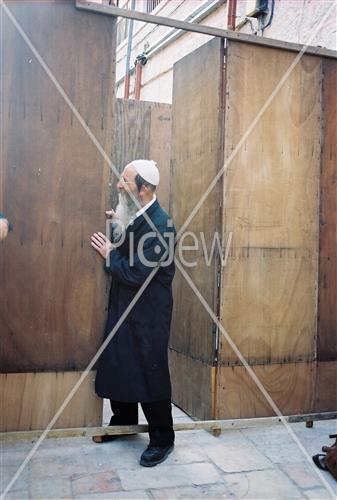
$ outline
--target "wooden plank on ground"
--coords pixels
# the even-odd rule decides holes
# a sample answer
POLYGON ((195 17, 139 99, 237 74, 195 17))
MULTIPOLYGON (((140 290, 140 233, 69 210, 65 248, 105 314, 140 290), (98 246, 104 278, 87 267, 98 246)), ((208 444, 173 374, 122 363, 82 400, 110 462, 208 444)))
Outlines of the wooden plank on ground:
MULTIPOLYGON (((194 421, 181 423, 174 423, 174 431, 200 430, 204 430, 212 432, 236 429, 242 429, 263 427, 264 428, 275 425, 284 425, 284 421, 291 423, 322 420, 335 419, 337 415, 335 411, 325 413, 315 413, 299 415, 285 416, 283 419, 276 417, 224 420, 194 421)), ((123 435, 135 433, 143 433, 148 432, 148 424, 138 424, 140 425, 84 428, 58 429, 51 429, 45 437, 47 438, 93 437, 95 436, 114 435, 123 435)), ((37 440, 43 431, 34 431, 24 432, 14 432, 0 433, 0 442, 28 439, 32 441, 37 440)))

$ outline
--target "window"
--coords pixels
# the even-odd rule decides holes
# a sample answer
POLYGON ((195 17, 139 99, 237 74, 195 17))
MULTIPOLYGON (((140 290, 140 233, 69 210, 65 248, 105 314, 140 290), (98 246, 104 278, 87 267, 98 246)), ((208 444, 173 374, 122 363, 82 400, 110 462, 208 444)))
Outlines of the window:
MULTIPOLYGON (((129 19, 125 18, 119 18, 118 22, 117 23, 117 46, 121 43, 126 39, 128 35, 129 19)), ((129 0, 117 0, 117 7, 128 9, 132 8, 131 7, 131 1, 129 0)))
POLYGON ((146 11, 147 13, 153 11, 159 4, 161 0, 147 0, 146 3, 146 11))

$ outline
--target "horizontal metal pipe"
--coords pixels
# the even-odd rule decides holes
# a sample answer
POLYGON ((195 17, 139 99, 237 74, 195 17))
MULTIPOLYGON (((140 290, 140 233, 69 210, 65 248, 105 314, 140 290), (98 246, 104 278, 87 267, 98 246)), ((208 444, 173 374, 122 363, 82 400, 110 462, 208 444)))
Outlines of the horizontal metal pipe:
MULTIPOLYGON (((117 17, 122 17, 148 23, 166 26, 190 32, 194 32, 235 41, 245 43, 272 48, 277 48, 294 52, 301 52, 305 46, 302 44, 287 42, 273 39, 240 33, 232 31, 178 20, 149 14, 137 11, 132 11, 125 9, 121 9, 113 6, 97 4, 81 0, 77 0, 76 7, 79 9, 117 17)), ((319 47, 311 46, 306 46, 305 52, 312 55, 321 56, 337 59, 337 51, 319 47)))

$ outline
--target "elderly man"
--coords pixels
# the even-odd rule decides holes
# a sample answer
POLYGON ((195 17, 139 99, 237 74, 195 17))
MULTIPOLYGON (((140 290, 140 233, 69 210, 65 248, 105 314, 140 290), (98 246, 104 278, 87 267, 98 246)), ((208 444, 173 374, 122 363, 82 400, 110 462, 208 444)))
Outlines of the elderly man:
MULTIPOLYGON (((140 458, 140 464, 149 467, 154 466, 164 461, 173 449, 174 437, 171 404, 171 387, 168 363, 168 344, 172 310, 172 282, 175 270, 173 259, 175 230, 169 216, 160 206, 156 198, 155 190, 159 182, 159 172, 154 161, 136 160, 126 166, 117 185, 119 192, 119 202, 115 211, 106 212, 112 216, 114 224, 114 236, 112 242, 102 233, 95 233, 91 239, 91 244, 106 261, 105 269, 112 277, 108 317, 105 334, 105 338, 112 330, 121 316, 152 272, 152 278, 102 354, 98 363, 95 387, 98 396, 110 399, 113 415, 109 425, 132 425, 138 423, 138 402, 140 402, 149 425, 150 444, 140 458)), ((111 440, 112 436, 104 436, 105 440, 111 440)))

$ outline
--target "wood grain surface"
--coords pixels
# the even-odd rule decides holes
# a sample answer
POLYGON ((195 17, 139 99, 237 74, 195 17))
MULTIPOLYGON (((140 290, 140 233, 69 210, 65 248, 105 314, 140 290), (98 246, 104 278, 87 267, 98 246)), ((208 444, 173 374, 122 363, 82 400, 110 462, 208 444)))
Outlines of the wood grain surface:
MULTIPOLYGON (((1 368, 3 372, 25 372, 58 370, 73 371, 83 369, 95 353, 101 341, 106 313, 108 284, 103 271, 102 260, 90 245, 90 236, 96 230, 105 230, 105 211, 108 205, 109 183, 109 167, 27 45, 3 12, 2 113, 4 138, 2 189, 1 207, 14 226, 14 230, 0 247, 0 328, 2 337, 1 368)), ((62 2, 9 2, 9 8, 28 36, 107 154, 111 155, 114 85, 115 22, 104 17, 77 11, 72 1, 62 2)))
MULTIPOLYGON (((222 158, 221 145, 221 137, 223 65, 223 52, 221 40, 214 39, 174 64, 172 117, 171 192, 171 212, 178 232, 219 170, 222 158)), ((179 254, 179 242, 177 248, 177 257, 182 263, 193 281, 213 310, 217 310, 216 274, 218 254, 217 248, 208 266, 202 247, 202 236, 209 252, 219 220, 220 212, 220 182, 212 191, 185 230, 186 236, 182 238, 180 245, 194 245, 196 240, 199 247, 195 250, 182 250, 179 254), (196 262, 194 268, 184 263, 196 262), (193 236, 187 232, 194 232, 193 236)), ((174 308, 170 344, 175 351, 213 365, 215 352, 212 321, 208 314, 202 307, 199 300, 193 293, 183 276, 177 271, 174 283, 174 308)))
MULTIPOLYGON (((45 429, 81 376, 82 372, 54 372, 34 373, 13 373, 0 375, 0 398, 4 411, 1 412, 0 427, 2 432, 26 430, 41 430, 45 429)), ((95 395, 93 387, 95 372, 91 370, 52 428, 65 428, 79 426, 91 427, 101 425, 102 421, 102 400, 95 395)))
MULTIPOLYGON (((279 91, 275 93, 264 113, 244 141, 233 160, 229 161, 231 154, 267 100, 275 91, 277 85, 294 60, 295 55, 281 50, 249 46, 228 41, 226 65, 225 161, 228 160, 224 181, 223 205, 224 209, 223 234, 233 233, 233 243, 227 265, 223 268, 221 294, 221 323, 249 363, 263 364, 313 360, 316 354, 317 283, 318 261, 318 206, 320 153, 321 85, 321 62, 318 58, 305 55, 288 75, 279 91)), ((220 363, 227 365, 236 364, 239 360, 224 338, 220 347, 220 363)))
MULTIPOLYGON (((157 162, 157 165, 160 172, 160 183, 156 191, 158 199, 162 207, 169 211, 170 189, 170 159, 171 137, 171 105, 167 104, 132 100, 116 99, 115 105, 114 122, 114 135, 112 159, 118 170, 122 171, 125 165, 136 159, 151 159, 157 162)), ((112 175, 111 181, 114 185, 117 180, 115 175, 112 175)), ((111 200, 112 205, 116 204, 117 197, 111 200)))
POLYGON ((323 87, 322 100, 323 112, 321 180, 320 193, 320 248, 319 271, 318 307, 318 340, 317 353, 319 361, 337 361, 337 355, 337 118, 337 61, 323 59, 323 87))

